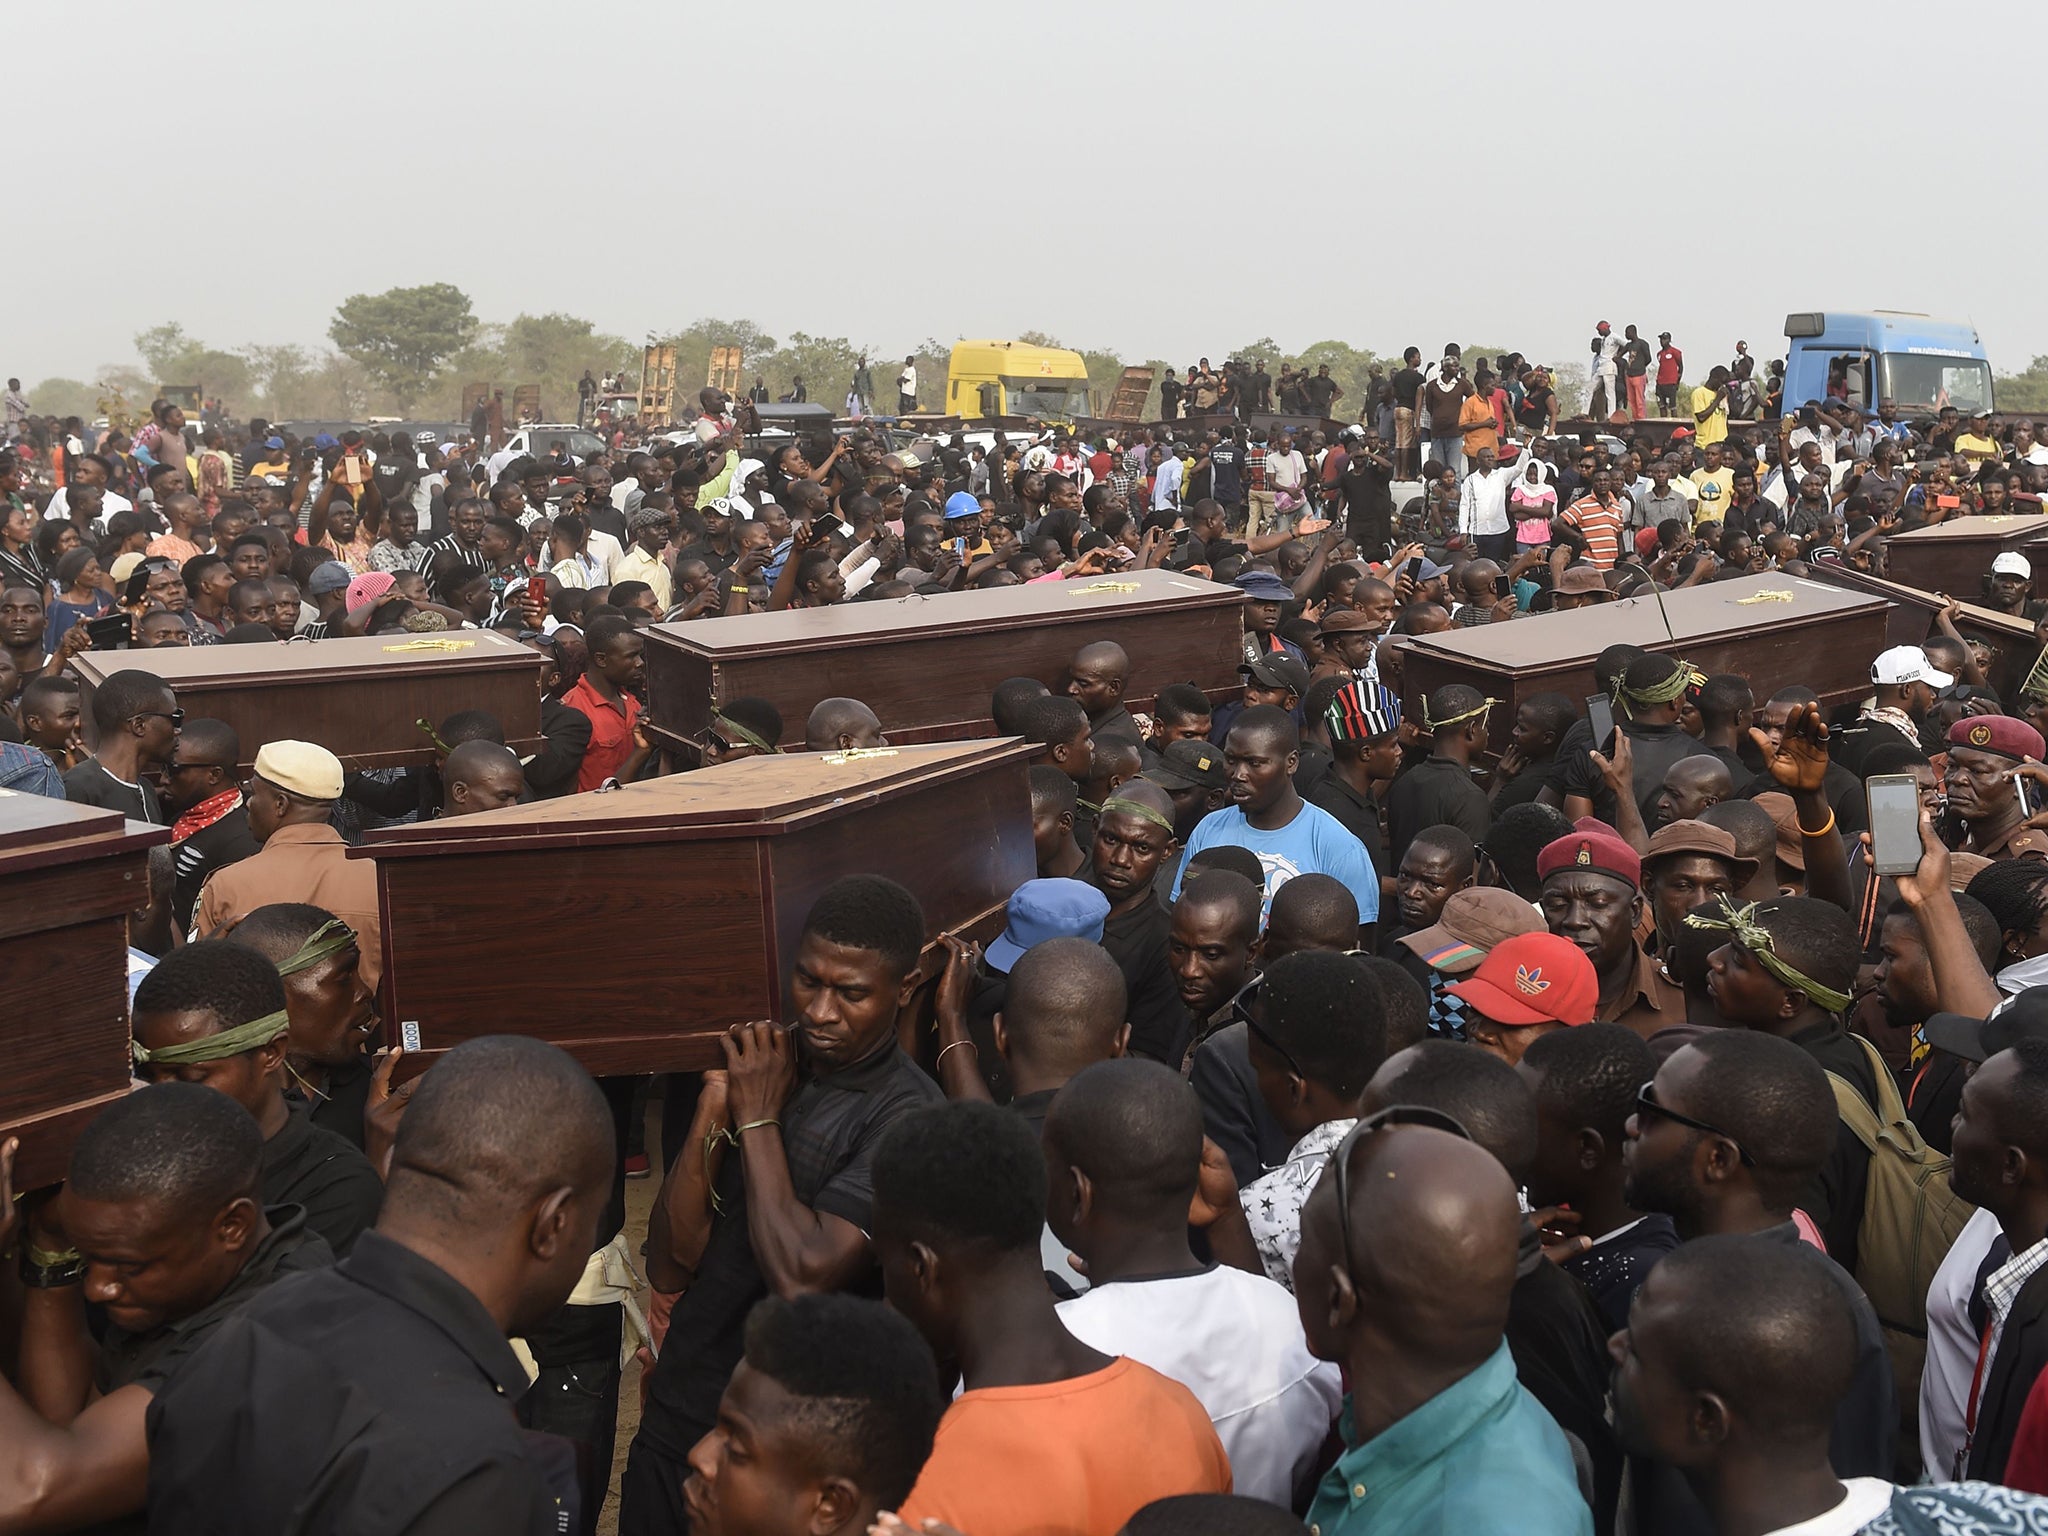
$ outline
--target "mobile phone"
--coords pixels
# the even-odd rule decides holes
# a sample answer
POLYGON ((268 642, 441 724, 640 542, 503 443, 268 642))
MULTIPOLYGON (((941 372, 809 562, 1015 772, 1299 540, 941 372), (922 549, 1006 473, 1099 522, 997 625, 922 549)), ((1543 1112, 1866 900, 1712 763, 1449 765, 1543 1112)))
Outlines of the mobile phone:
POLYGON ((528 600, 534 603, 545 604, 547 599, 545 575, 533 575, 528 578, 526 584, 528 600))
POLYGON ((130 648, 132 641, 132 619, 126 611, 117 610, 88 620, 85 627, 93 650, 109 650, 130 648))
POLYGON ((2016 775, 2014 779, 2016 798, 2023 817, 2030 818, 2038 811, 2036 796, 2026 778, 2016 775))
POLYGON ((1910 874, 1918 868, 1923 852, 1919 827, 1920 804, 1918 783, 1912 774, 1876 775, 1865 781, 1875 873, 1882 875, 1910 874))
POLYGON ((1513 588, 1511 579, 1504 573, 1496 576, 1494 585, 1496 599, 1503 599, 1511 595, 1513 588))
POLYGON ((1604 753, 1611 745, 1615 727, 1611 699, 1603 693, 1587 697, 1586 704, 1588 717, 1595 749, 1604 753))
POLYGON ((1418 555, 1411 558, 1406 567, 1405 574, 1411 584, 1419 582, 1424 561, 1422 556, 1418 555))
POLYGON ((1956 495, 1937 495, 1934 499, 1936 507, 1952 510, 1961 507, 1961 498, 1956 495))
POLYGON ((968 540, 961 536, 953 541, 956 554, 964 560, 967 556, 968 550, 968 540))

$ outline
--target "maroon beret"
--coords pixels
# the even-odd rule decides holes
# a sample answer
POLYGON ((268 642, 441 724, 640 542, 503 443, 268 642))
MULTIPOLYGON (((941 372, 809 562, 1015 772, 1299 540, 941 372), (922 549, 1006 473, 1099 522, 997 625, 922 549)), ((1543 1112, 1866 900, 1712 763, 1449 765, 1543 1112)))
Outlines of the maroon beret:
POLYGON ((1581 870, 1608 875, 1640 889, 1641 861, 1636 852, 1610 828, 1590 816, 1579 820, 1572 832, 1546 845, 1538 855, 1537 870, 1540 880, 1562 870, 1581 870))
POLYGON ((2005 756, 2017 760, 2024 758, 2043 759, 2045 741, 2037 730, 2022 720, 2004 715, 1965 716, 1949 729, 1948 744, 2005 756))

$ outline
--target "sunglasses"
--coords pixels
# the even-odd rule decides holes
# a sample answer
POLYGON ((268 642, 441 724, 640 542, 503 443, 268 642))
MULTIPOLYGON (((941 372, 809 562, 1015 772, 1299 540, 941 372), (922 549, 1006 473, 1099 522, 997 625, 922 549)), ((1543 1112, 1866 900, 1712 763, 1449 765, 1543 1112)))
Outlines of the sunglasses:
POLYGON ((1468 1141, 1473 1138, 1461 1122, 1447 1113, 1430 1107, 1396 1104, 1360 1119, 1331 1155, 1330 1164, 1334 1176, 1340 1228, 1341 1251, 1347 1272, 1352 1268, 1353 1240, 1350 1207, 1350 1164, 1357 1144, 1367 1135, 1392 1126, 1409 1125, 1438 1129, 1468 1141))
POLYGON ((1654 1081, 1643 1083, 1636 1097, 1636 1107, 1639 1120, 1645 1117, 1658 1118, 1728 1141, 1736 1150, 1743 1166, 1756 1167, 1754 1159, 1731 1134, 1709 1123, 1680 1113, 1660 1104, 1654 1096, 1654 1081))
POLYGON ((129 719, 163 718, 170 721, 174 729, 181 727, 184 717, 184 712, 181 708, 166 712, 160 711, 142 711, 135 714, 129 719))

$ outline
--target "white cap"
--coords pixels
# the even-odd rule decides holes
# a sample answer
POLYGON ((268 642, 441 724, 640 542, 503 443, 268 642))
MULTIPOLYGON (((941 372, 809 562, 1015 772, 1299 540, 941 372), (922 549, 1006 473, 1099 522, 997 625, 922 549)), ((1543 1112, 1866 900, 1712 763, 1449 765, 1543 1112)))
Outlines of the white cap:
POLYGON ((1991 571, 1994 575, 2009 575, 2031 580, 2032 573, 2030 562, 2022 555, 2016 552, 2006 552, 1998 555, 1992 562, 1991 571))
POLYGON ((1903 645, 1886 650, 1876 659, 1871 670, 1872 683, 1879 686, 1896 686, 1916 682, 1924 682, 1937 689, 1949 687, 1954 681, 1952 676, 1933 667, 1919 646, 1903 645))

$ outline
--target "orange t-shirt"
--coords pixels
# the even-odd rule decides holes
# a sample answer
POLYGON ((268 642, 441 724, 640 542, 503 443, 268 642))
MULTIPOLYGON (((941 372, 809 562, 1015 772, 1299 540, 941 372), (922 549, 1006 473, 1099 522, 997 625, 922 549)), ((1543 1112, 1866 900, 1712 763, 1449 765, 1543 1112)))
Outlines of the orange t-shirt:
POLYGON ((976 1536, 1113 1536, 1138 1509, 1155 1500, 1183 1493, 1229 1493, 1233 1488, 1228 1459, 1204 1408, 1186 1387, 1125 1356, 1100 1371, 1050 1384, 969 1390, 950 1406, 939 1425, 932 1453, 899 1515, 914 1530, 931 1517, 976 1536))

